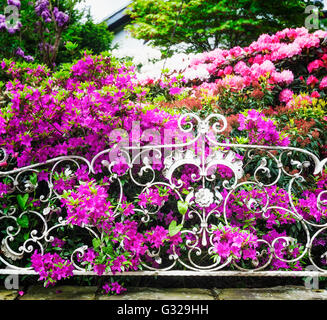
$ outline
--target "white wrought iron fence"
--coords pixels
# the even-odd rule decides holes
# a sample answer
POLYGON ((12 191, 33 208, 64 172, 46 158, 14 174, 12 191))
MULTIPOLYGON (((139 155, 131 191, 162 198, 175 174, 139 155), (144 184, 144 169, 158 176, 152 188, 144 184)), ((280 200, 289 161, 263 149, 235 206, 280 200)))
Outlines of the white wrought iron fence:
MULTIPOLYGON (((65 216, 65 210, 59 205, 62 194, 54 188, 56 172, 62 171, 68 177, 73 177, 77 169, 86 166, 89 174, 98 177, 98 167, 103 168, 102 176, 107 176, 112 184, 116 200, 113 214, 117 222, 124 219, 121 208, 124 198, 133 199, 141 194, 147 194, 152 187, 169 189, 169 199, 160 205, 140 205, 135 208, 139 228, 150 225, 160 224, 167 212, 164 206, 173 206, 182 242, 172 246, 170 251, 159 248, 148 249, 141 263, 143 271, 122 272, 122 275, 186 275, 209 276, 303 276, 314 275, 327 276, 325 264, 327 253, 324 241, 327 237, 326 200, 327 190, 321 190, 315 205, 321 212, 321 219, 317 221, 309 219, 300 212, 298 200, 312 182, 313 178, 324 170, 327 159, 321 160, 311 152, 299 148, 231 143, 224 133, 228 123, 223 115, 213 114, 204 119, 194 114, 181 115, 178 123, 180 132, 192 135, 185 143, 174 143, 162 145, 128 146, 119 147, 119 158, 124 158, 128 168, 127 173, 121 176, 112 171, 117 159, 111 161, 108 156, 113 149, 104 150, 90 161, 83 157, 70 155, 55 158, 48 161, 13 170, 0 172, 0 181, 6 179, 11 187, 8 193, 14 195, 37 194, 41 210, 23 210, 18 206, 5 207, 4 201, 0 209, 1 248, 0 255, 0 274, 36 274, 27 263, 35 248, 44 254, 58 232, 71 232, 71 227, 65 216), (215 226, 237 225, 242 229, 246 223, 265 230, 265 222, 273 215, 284 215, 286 219, 292 219, 293 223, 288 225, 291 233, 269 240, 257 232, 256 256, 245 262, 232 256, 224 258, 216 254, 215 226), (295 268, 274 270, 271 262, 278 260, 291 266, 304 259, 317 271, 300 271, 295 268), (255 216, 258 221, 240 221, 238 214, 230 205, 236 202, 255 216), (284 189, 285 194, 281 205, 272 202, 271 189, 277 190, 284 189), (27 233, 19 222, 25 215, 33 216, 35 221, 27 233), (42 182, 29 180, 32 174, 37 176, 46 169, 50 179, 42 182), (184 206, 183 214, 178 213, 178 203, 184 206), (188 168, 187 178, 183 173, 184 167, 188 168), (247 197, 237 197, 247 191, 247 197), (300 237, 294 239, 294 233, 300 237)), ((83 225, 80 229, 81 239, 90 238, 89 242, 77 243, 71 252, 71 259, 74 263, 76 275, 94 275, 94 271, 87 271, 79 263, 79 259, 91 245, 93 238, 102 238, 97 226, 83 225)), ((5 150, 1 149, 2 160, 9 158, 5 150)))

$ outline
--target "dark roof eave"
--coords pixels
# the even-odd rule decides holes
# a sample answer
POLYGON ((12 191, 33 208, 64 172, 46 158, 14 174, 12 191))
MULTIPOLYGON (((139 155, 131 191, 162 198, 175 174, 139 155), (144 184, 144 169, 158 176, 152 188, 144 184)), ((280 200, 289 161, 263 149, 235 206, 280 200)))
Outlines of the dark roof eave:
POLYGON ((128 7, 132 2, 133 1, 129 1, 128 3, 123 6, 114 13, 110 15, 103 20, 108 26, 109 27, 113 24, 118 22, 120 20, 126 16, 128 16, 126 13, 126 11, 128 7))
POLYGON ((113 23, 107 26, 109 31, 114 31, 121 28, 130 22, 131 20, 130 16, 126 15, 124 16, 118 20, 117 20, 113 23))

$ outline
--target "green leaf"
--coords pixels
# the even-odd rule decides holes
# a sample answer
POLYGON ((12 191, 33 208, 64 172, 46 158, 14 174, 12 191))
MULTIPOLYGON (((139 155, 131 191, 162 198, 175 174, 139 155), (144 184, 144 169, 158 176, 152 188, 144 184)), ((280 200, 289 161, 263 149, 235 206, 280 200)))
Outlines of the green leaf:
POLYGON ((69 41, 69 42, 66 43, 65 48, 69 51, 75 51, 73 50, 77 49, 78 45, 79 44, 75 43, 69 41))
POLYGON ((114 255, 114 251, 112 247, 113 246, 106 246, 108 247, 104 247, 103 250, 104 253, 110 255, 114 255))
POLYGON ((18 194, 17 199, 19 207, 24 211, 26 208, 26 206, 29 196, 28 194, 23 195, 25 196, 19 195, 18 194))
POLYGON ((26 214, 24 215, 22 217, 18 218, 17 217, 17 221, 18 225, 19 225, 23 228, 27 228, 29 224, 29 220, 26 214))
POLYGON ((178 225, 177 224, 177 223, 174 219, 170 224, 168 229, 169 231, 169 236, 172 237, 178 233, 179 232, 180 232, 183 227, 183 225, 182 224, 178 225))
POLYGON ((30 181, 34 186, 37 185, 37 177, 36 173, 33 173, 30 177, 30 181))
POLYGON ((180 214, 184 216, 186 213, 188 209, 188 203, 183 201, 179 200, 177 203, 178 210, 180 214))
POLYGON ((101 239, 95 238, 92 240, 92 242, 94 249, 97 249, 101 244, 101 239))

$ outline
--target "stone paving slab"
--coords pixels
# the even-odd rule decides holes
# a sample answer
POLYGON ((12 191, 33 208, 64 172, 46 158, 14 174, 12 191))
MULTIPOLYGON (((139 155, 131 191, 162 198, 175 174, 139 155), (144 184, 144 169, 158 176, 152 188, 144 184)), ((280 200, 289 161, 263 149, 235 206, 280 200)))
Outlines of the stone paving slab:
POLYGON ((95 300, 327 300, 327 290, 309 290, 302 286, 281 286, 269 288, 234 288, 218 289, 178 288, 161 289, 157 288, 129 288, 125 294, 118 296, 109 296, 97 294, 97 286, 58 286, 45 288, 40 285, 36 285, 28 288, 23 296, 18 295, 18 290, 10 290, 0 287, 0 300, 95 300))
POLYGON ((58 286, 46 288, 38 285, 30 287, 27 291, 23 296, 18 299, 21 300, 95 300, 96 296, 95 296, 97 288, 96 286, 58 286))
POLYGON ((191 289, 185 288, 171 288, 167 289, 147 288, 128 288, 127 292, 121 295, 117 296, 108 296, 104 295, 98 296, 98 300, 214 300, 214 297, 211 291, 206 289, 192 288, 191 289))
POLYGON ((19 290, 8 290, 3 287, 0 287, 0 300, 14 300, 19 296, 18 291, 19 290))
POLYGON ((215 289, 216 295, 216 300, 327 300, 327 290, 313 290, 307 289, 302 286, 277 286, 279 287, 267 288, 239 288, 219 289, 215 289))

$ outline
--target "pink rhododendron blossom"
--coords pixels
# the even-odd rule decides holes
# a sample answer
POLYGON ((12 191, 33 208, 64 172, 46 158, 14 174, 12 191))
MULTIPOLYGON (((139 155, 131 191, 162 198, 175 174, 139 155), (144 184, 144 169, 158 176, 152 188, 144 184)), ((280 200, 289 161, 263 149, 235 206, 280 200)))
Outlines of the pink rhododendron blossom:
POLYGON ((284 89, 280 94, 279 99, 281 102, 285 102, 286 103, 291 100, 294 94, 294 92, 292 90, 288 89, 284 89))
POLYGON ((227 75, 231 74, 233 71, 233 67, 231 66, 229 66, 224 69, 224 74, 227 75))
POLYGON ((319 92, 315 91, 314 90, 311 94, 311 97, 314 98, 319 98, 320 96, 319 92))
POLYGON ((321 80, 321 81, 319 85, 319 89, 322 90, 324 90, 327 86, 327 76, 325 77, 321 80))
POLYGON ((247 76, 250 72, 250 68, 248 67, 244 61, 240 61, 235 65, 234 69, 235 73, 237 73, 243 76, 247 76))
POLYGON ((308 77, 307 81, 307 85, 312 85, 314 87, 317 82, 318 84, 319 80, 314 76, 312 75, 308 77))
POLYGON ((284 83, 288 85, 292 83, 294 79, 294 75, 293 75, 292 71, 288 70, 285 70, 280 73, 278 72, 274 72, 272 75, 274 80, 278 83, 284 83))
POLYGON ((316 59, 318 60, 315 60, 310 63, 309 64, 307 68, 308 68, 309 73, 311 73, 321 67, 325 65, 324 64, 321 60, 316 59))

